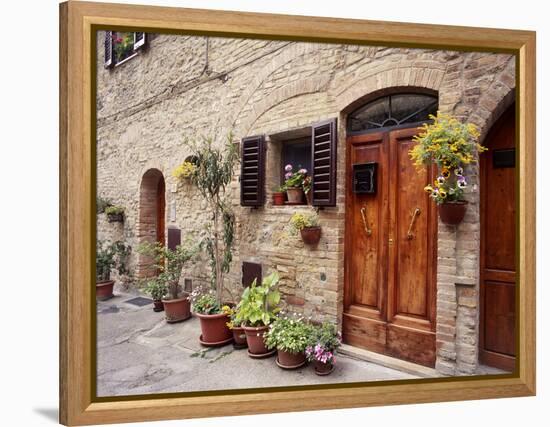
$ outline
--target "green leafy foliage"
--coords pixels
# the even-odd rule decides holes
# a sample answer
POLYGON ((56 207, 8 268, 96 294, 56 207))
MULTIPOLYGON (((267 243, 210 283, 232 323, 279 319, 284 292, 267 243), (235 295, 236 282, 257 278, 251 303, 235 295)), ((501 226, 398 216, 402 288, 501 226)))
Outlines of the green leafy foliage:
POLYGON ((200 314, 204 314, 208 315, 221 313, 221 306, 217 301, 215 296, 211 294, 203 294, 193 301, 193 311, 200 314))
POLYGON ((234 170, 238 160, 238 154, 236 146, 232 141, 232 135, 230 134, 225 145, 217 146, 211 138, 204 139, 199 143, 191 143, 194 147, 193 157, 196 168, 190 177, 201 195, 207 202, 212 216, 205 229, 205 235, 201 243, 210 259, 212 284, 216 291, 217 300, 220 304, 224 287, 224 275, 229 271, 232 260, 232 252, 234 239, 235 217, 226 190, 233 178, 234 170))
POLYGON ((314 333, 314 328, 312 325, 305 323, 302 319, 282 318, 278 318, 275 322, 270 325, 270 329, 265 336, 265 343, 268 349, 273 349, 273 348, 295 354, 304 352, 310 342, 312 334, 314 333))
POLYGON ((110 206, 112 206, 112 202, 99 196, 96 199, 96 213, 99 214, 104 213, 106 208, 110 206))
POLYGON ((108 215, 114 215, 123 214, 125 210, 124 207, 120 206, 109 206, 105 208, 104 212, 108 215))
POLYGON ((96 278, 97 282, 110 280, 111 269, 115 266, 116 262, 115 258, 116 254, 116 250, 114 245, 107 243, 103 241, 99 240, 96 245, 96 278))
POLYGON ((194 258, 198 251, 198 246, 192 244, 189 237, 184 244, 179 245, 173 250, 168 248, 157 242, 156 243, 144 242, 138 248, 138 252, 151 257, 158 272, 157 280, 165 284, 168 290, 169 298, 176 299, 180 296, 181 287, 179 284, 181 273, 185 265, 194 258))
POLYGON ((144 290, 150 295, 153 300, 162 300, 166 295, 168 291, 167 287, 165 282, 161 280, 160 281, 158 277, 154 277, 147 280, 144 290))
POLYGON ((314 212, 295 212, 290 219, 291 231, 294 236, 298 232, 304 228, 318 226, 318 215, 314 212))
POLYGON ((326 351, 333 351, 338 348, 341 344, 340 336, 338 332, 337 327, 334 323, 328 322, 324 322, 319 326, 315 326, 312 334, 310 338, 310 344, 314 346, 318 344, 326 351))
POLYGON ((275 272, 264 278, 261 285, 257 285, 256 280, 244 290, 240 301, 237 306, 234 322, 239 325, 244 324, 251 326, 269 325, 276 317, 276 315, 279 310, 278 305, 280 301, 280 294, 276 288, 279 280, 279 275, 275 272))

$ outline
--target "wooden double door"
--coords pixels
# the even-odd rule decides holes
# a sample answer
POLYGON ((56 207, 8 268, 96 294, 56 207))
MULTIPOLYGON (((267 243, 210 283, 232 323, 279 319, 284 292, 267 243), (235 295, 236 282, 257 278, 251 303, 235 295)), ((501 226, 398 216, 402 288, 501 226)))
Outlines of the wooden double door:
POLYGON ((435 180, 435 168, 417 169, 411 160, 408 153, 414 143, 412 139, 419 131, 417 127, 350 136, 347 140, 346 226, 345 247, 345 281, 343 327, 343 338, 346 343, 430 367, 435 366, 435 326, 437 237, 437 215, 435 206, 422 188, 435 180), (357 191, 355 170, 363 165, 375 163, 373 192, 368 193, 357 191))

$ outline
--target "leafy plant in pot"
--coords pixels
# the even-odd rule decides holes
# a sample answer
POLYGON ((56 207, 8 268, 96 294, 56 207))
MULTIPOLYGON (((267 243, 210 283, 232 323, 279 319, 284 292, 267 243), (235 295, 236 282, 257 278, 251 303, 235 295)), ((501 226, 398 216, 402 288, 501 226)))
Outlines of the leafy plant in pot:
POLYGON ((309 343, 305 349, 305 353, 308 360, 314 362, 315 373, 322 376, 330 374, 334 370, 335 357, 334 355, 336 350, 341 344, 340 334, 337 331, 336 325, 326 322, 321 325, 313 327, 313 332, 310 337, 309 343))
POLYGON ((124 211, 125 211, 124 207, 118 206, 109 206, 105 208, 104 212, 106 213, 108 221, 112 223, 113 222, 123 222, 124 220, 124 211))
POLYGON ((299 232, 304 243, 311 245, 315 245, 319 243, 321 236, 321 228, 318 223, 318 217, 316 213, 312 212, 295 212, 290 219, 291 233, 295 235, 299 232))
POLYGON ((457 225, 463 220, 467 206, 467 202, 464 197, 464 192, 468 184, 464 171, 467 166, 477 162, 478 155, 487 149, 478 143, 479 133, 476 126, 470 123, 462 123, 452 116, 438 112, 437 116, 429 115, 434 122, 430 124, 424 124, 421 133, 414 138, 415 145, 408 154, 418 167, 437 165, 439 174, 434 183, 426 185, 425 190, 438 205, 441 221, 449 225, 457 225))
POLYGON ((243 326, 246 335, 247 343, 249 348, 248 355, 254 358, 260 358, 269 356, 274 354, 275 350, 269 350, 266 346, 264 340, 264 336, 268 330, 268 326, 275 318, 279 310, 278 305, 280 301, 280 294, 277 289, 279 278, 278 274, 274 272, 263 279, 259 286, 254 279, 252 284, 244 290, 241 299, 236 308, 235 322, 243 326))
POLYGON ((152 277, 147 280, 144 290, 150 295, 153 300, 153 311, 158 312, 164 311, 164 305, 162 300, 167 294, 168 290, 165 283, 157 277, 152 277))
POLYGON ((285 166, 285 179, 284 186, 286 190, 289 205, 290 204, 302 204, 304 201, 304 182, 307 176, 307 169, 302 168, 295 172, 293 171, 293 167, 290 163, 285 166))
POLYGON ((277 206, 284 205, 285 201, 285 198, 286 188, 283 184, 282 186, 276 187, 273 192, 272 195, 273 205, 277 206))
POLYGON ((230 320, 227 324, 228 328, 232 331, 233 337, 233 345, 235 349, 240 349, 247 348, 248 346, 244 329, 240 321, 237 320, 238 316, 238 312, 236 308, 230 308, 229 312, 229 316, 230 320))
POLYGON ((101 301, 109 299, 113 297, 113 290, 114 282, 111 278, 111 269, 116 265, 116 258, 115 260, 116 250, 114 244, 110 244, 100 240, 96 243, 96 298, 101 301))
POLYGON ((168 323, 174 323, 186 320, 191 317, 190 302, 190 297, 188 293, 182 291, 180 280, 181 274, 185 264, 194 258, 198 251, 198 247, 190 244, 188 238, 186 243, 179 245, 174 249, 167 248, 158 242, 154 243, 146 242, 142 243, 138 248, 138 252, 151 257, 156 267, 158 273, 155 278, 156 282, 164 285, 167 291, 163 303, 165 311, 165 318, 168 323))
POLYGON ((227 326, 229 319, 222 303, 222 299, 225 291, 231 295, 231 291, 225 288, 225 275, 231 267, 235 224, 235 217, 231 207, 230 192, 226 190, 232 181, 235 167, 238 162, 238 152, 236 146, 232 141, 233 137, 229 133, 226 144, 217 144, 211 139, 205 139, 198 143, 190 143, 195 146, 193 156, 195 167, 189 178, 207 203, 210 220, 206 224, 201 244, 205 250, 210 261, 211 275, 211 286, 214 292, 204 296, 205 300, 198 304, 194 300, 194 310, 200 320, 202 334, 200 343, 207 346, 221 345, 232 340, 232 333, 227 326), (207 311, 201 307, 208 307, 207 311))
POLYGON ((265 336, 265 342, 268 349, 277 348, 277 365, 284 369, 295 369, 303 366, 306 362, 306 356, 305 352, 314 330, 312 326, 306 323, 300 318, 295 319, 291 318, 279 318, 269 326, 269 330, 265 336))

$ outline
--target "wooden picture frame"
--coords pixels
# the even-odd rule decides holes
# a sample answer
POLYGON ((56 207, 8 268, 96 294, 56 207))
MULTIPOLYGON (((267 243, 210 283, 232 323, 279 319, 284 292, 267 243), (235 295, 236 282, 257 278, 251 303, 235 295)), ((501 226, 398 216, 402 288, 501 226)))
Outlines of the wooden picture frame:
POLYGON ((535 32, 523 31, 293 16, 69 1, 60 5, 60 314, 60 421, 66 425, 77 425, 221 416, 412 403, 433 402, 535 395, 535 32), (109 26, 153 32, 157 31, 228 36, 255 36, 315 41, 498 52, 516 55, 516 109, 518 158, 517 189, 517 260, 518 282, 516 298, 517 316, 517 365, 513 374, 381 382, 364 385, 339 384, 315 388, 307 387, 210 393, 192 393, 185 395, 97 399, 94 394, 94 366, 92 362, 93 312, 95 302, 93 287, 95 199, 92 131, 95 121, 92 107, 92 32, 109 26))

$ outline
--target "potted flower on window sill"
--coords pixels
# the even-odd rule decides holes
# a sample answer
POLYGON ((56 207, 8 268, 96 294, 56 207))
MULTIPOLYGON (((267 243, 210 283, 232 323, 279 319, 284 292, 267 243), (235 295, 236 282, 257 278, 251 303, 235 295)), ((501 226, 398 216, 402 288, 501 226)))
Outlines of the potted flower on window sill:
POLYGON ((124 207, 118 206, 109 206, 107 207, 106 207, 104 212, 106 213, 108 221, 111 223, 116 222, 123 222, 124 220, 124 207))
POLYGON ((305 351, 311 338, 313 331, 313 327, 305 322, 300 318, 296 319, 288 318, 279 318, 269 326, 269 330, 265 336, 265 342, 268 349, 277 349, 277 358, 276 362, 279 367, 283 369, 295 369, 303 366, 306 362, 306 356, 305 351))
POLYGON ((285 198, 286 188, 283 184, 282 186, 277 187, 272 194, 273 205, 278 206, 284 205, 285 203, 285 198))
POLYGON ((174 249, 167 248, 160 243, 143 242, 138 248, 138 252, 151 257, 158 273, 156 280, 160 283, 164 284, 167 290, 167 294, 163 300, 163 304, 165 312, 165 318, 168 323, 175 323, 185 321, 191 317, 190 302, 190 297, 188 293, 183 291, 179 283, 182 271, 186 263, 190 261, 197 253, 197 247, 186 244, 179 245, 174 249))
POLYGON ((102 241, 97 241, 96 258, 96 298, 101 301, 109 299, 113 297, 113 290, 114 282, 111 278, 111 269, 115 266, 116 262, 115 258, 116 252, 115 246, 112 244, 106 244, 102 241))
POLYGON ((295 212, 290 219, 291 229, 291 233, 296 235, 299 230, 302 240, 309 245, 315 245, 319 243, 321 235, 321 228, 318 224, 318 217, 316 213, 312 212, 295 212))
POLYGON ((264 336, 268 330, 269 324, 276 318, 276 314, 279 310, 278 305, 280 301, 280 294, 276 288, 279 280, 279 275, 275 272, 263 279, 261 285, 258 285, 255 279, 251 285, 244 290, 242 297, 236 308, 237 313, 235 319, 236 323, 242 325, 246 335, 247 343, 249 348, 248 353, 251 358, 260 358, 267 357, 275 353, 275 350, 268 350, 264 341, 264 336))
POLYGON ((487 149, 478 143, 479 133, 476 126, 470 123, 462 123, 451 116, 438 112, 437 116, 429 115, 433 122, 432 124, 424 124, 422 132, 414 137, 415 145, 408 154, 418 167, 430 166, 434 164, 438 167, 439 175, 433 184, 427 185, 424 189, 438 205, 440 218, 446 225, 457 225, 463 220, 467 206, 467 202, 464 198, 464 192, 468 185, 464 170, 469 164, 476 163, 478 154, 487 149))
POLYGON ((335 359, 334 355, 336 350, 341 344, 340 336, 335 325, 326 321, 320 326, 315 327, 314 331, 310 339, 310 344, 305 348, 305 353, 308 360, 314 362, 314 369, 316 374, 321 376, 328 375, 333 372, 335 359))
POLYGON ((304 200, 304 193, 303 184, 305 179, 307 175, 307 170, 303 168, 293 173, 293 167, 290 163, 285 166, 285 179, 284 186, 286 189, 287 198, 289 204, 303 204, 304 200))
POLYGON ((198 296, 193 302, 193 313, 200 319, 201 335, 199 339, 201 345, 209 347, 216 347, 225 345, 229 343, 233 340, 233 335, 227 324, 229 323, 230 319, 231 308, 226 305, 222 306, 218 303, 214 294, 209 292, 198 296))

